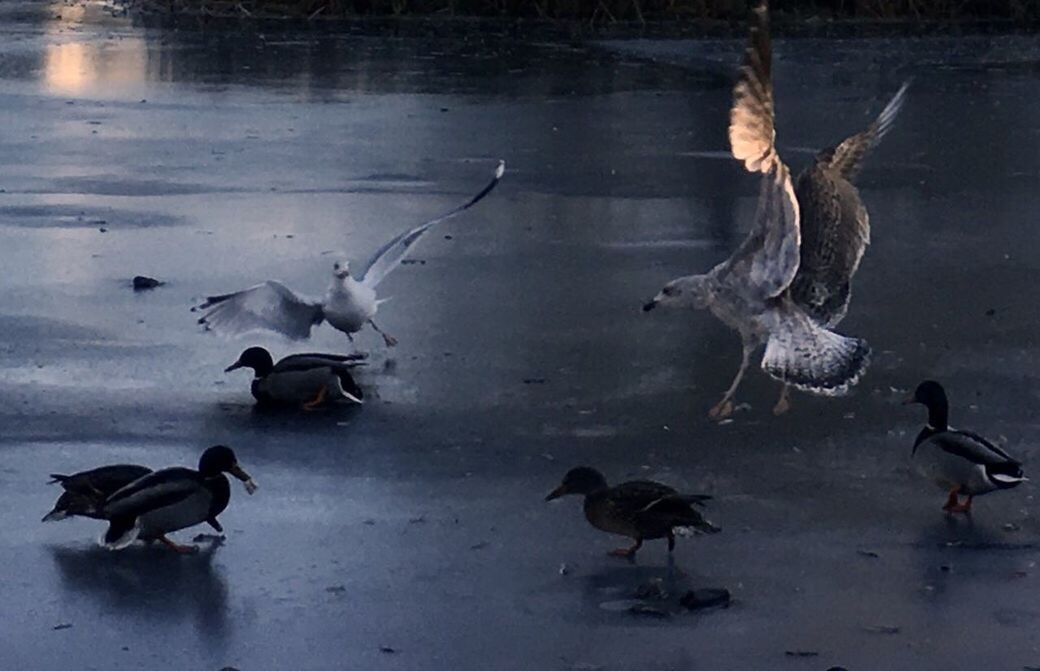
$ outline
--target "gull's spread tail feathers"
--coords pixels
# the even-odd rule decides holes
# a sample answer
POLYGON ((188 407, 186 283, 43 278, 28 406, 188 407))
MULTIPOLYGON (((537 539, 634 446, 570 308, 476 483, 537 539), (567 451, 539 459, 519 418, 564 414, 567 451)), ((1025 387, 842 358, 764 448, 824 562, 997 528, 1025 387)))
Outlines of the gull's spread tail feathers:
POLYGON ((806 314, 794 307, 779 308, 779 318, 769 337, 761 365, 763 370, 774 378, 808 393, 829 396, 844 395, 859 379, 867 368, 871 349, 863 339, 843 336, 823 328, 812 321, 806 314))

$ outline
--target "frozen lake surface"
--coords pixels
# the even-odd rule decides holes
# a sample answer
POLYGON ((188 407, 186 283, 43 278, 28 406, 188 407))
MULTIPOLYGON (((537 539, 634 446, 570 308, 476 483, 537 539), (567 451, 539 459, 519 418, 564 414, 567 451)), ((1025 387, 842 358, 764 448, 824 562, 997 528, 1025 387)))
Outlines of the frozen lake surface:
POLYGON ((907 107, 859 179, 874 229, 843 332, 868 338, 875 350, 872 368, 850 397, 834 400, 797 396, 787 417, 769 414, 778 386, 755 371, 738 397, 752 407, 722 426, 705 418, 740 361, 738 338, 706 313, 642 313, 639 308, 668 278, 709 268, 738 245, 754 205, 756 183, 723 155, 730 89, 741 41, 532 42, 495 34, 472 37, 335 35, 326 31, 164 30, 77 6, 6 2, 0 5, 0 512, 3 586, 0 669, 162 669, 626 670, 827 669, 909 671, 1040 666, 1039 545, 1033 486, 977 500, 974 521, 945 519, 942 493, 910 476, 907 457, 925 412, 896 402, 924 376, 943 380, 951 394, 954 423, 1001 440, 1032 469, 1037 432, 1040 245, 1040 38, 777 40, 775 65, 779 144, 797 171, 816 149, 862 129, 907 76, 916 78, 907 107), (385 284, 381 326, 401 340, 389 353, 371 331, 360 342, 374 357, 359 378, 370 398, 362 410, 273 415, 254 412, 247 373, 223 374, 245 346, 343 351, 347 341, 326 325, 302 346, 267 335, 227 341, 200 332, 188 308, 205 296, 275 277, 314 295, 324 291, 336 251, 360 260, 398 231, 456 205, 482 185, 500 157, 509 161, 508 176, 487 201, 428 236, 385 284), (97 547, 98 522, 39 523, 57 495, 46 476, 111 463, 194 464, 204 446, 229 443, 262 488, 251 498, 234 482, 225 545, 189 558, 144 547, 113 555, 97 547), (634 565, 604 555, 616 542, 586 525, 577 499, 542 502, 569 467, 595 464, 613 481, 645 476, 716 497, 708 511, 724 533, 680 542, 670 571, 663 542, 648 543, 634 565), (657 576, 675 593, 693 587, 728 587, 732 607, 658 620, 604 608, 657 576), (128 282, 137 273, 159 277, 166 286, 135 294, 128 282))

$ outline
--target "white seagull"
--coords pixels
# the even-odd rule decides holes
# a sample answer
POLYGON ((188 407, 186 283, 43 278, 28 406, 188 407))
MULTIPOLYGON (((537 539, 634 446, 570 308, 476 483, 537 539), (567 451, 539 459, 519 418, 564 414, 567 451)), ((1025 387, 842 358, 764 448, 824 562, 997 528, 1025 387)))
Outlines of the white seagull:
POLYGON ((198 322, 210 330, 227 335, 236 335, 256 330, 270 330, 281 333, 293 339, 304 339, 310 336, 311 329, 325 321, 346 334, 353 343, 353 335, 369 324, 382 336, 386 345, 391 348, 397 341, 378 327, 373 320, 380 304, 386 300, 377 298, 376 289, 379 283, 399 265, 412 245, 428 230, 436 224, 451 218, 476 204, 493 190, 505 173, 505 161, 500 161, 491 182, 466 203, 446 213, 402 233, 386 243, 372 255, 357 279, 351 276, 348 261, 339 261, 333 264, 333 279, 323 299, 319 300, 302 296, 280 282, 269 280, 238 292, 208 297, 204 303, 194 309, 206 311, 198 322))

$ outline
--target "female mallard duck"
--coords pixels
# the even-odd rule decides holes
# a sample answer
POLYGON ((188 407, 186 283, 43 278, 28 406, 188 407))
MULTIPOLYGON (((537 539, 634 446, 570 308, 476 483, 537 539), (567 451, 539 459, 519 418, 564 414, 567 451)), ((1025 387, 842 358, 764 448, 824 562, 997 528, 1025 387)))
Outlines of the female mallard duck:
POLYGON ((944 511, 969 513, 973 497, 1001 489, 1013 488, 1025 480, 1021 463, 983 437, 973 432, 956 430, 948 426, 948 401, 943 387, 937 382, 929 380, 921 383, 913 395, 904 400, 904 404, 919 403, 927 407, 929 415, 928 422, 915 439, 912 456, 916 471, 935 482, 950 493, 944 511), (959 503, 960 494, 968 497, 964 503, 959 503))
POLYGON ((350 374, 351 368, 362 364, 358 361, 363 355, 341 355, 309 353, 291 355, 282 359, 275 364, 270 353, 262 347, 250 347, 243 352, 235 363, 225 369, 227 373, 242 367, 254 369, 254 378, 251 385, 251 393, 261 404, 299 404, 305 409, 313 409, 326 402, 346 399, 359 404, 363 403, 363 393, 350 374))
POLYGON ((80 516, 103 520, 100 510, 105 500, 117 490, 152 472, 149 468, 136 465, 112 465, 77 473, 72 475, 52 474, 50 484, 57 483, 61 485, 64 491, 48 514, 43 517, 44 522, 62 520, 71 516, 80 516))
POLYGON ((632 547, 614 550, 609 554, 633 559, 644 540, 667 538, 669 553, 674 549, 675 542, 674 529, 678 527, 691 527, 706 534, 720 531, 690 505, 701 504, 712 497, 705 495, 685 495, 668 486, 652 481, 629 481, 611 488, 600 472, 590 467, 575 467, 566 474, 561 485, 546 496, 546 502, 568 494, 584 495, 584 513, 591 525, 606 532, 630 537, 636 541, 632 547))
POLYGON ((179 553, 190 553, 198 550, 193 546, 182 546, 166 538, 166 534, 205 522, 219 532, 224 531, 216 518, 227 507, 230 497, 230 486, 223 473, 230 473, 243 482, 249 495, 255 492, 257 485, 239 465, 232 449, 222 444, 208 448, 202 455, 197 470, 180 467, 161 469, 138 479, 107 497, 100 511, 102 518, 109 520, 109 527, 102 539, 103 545, 113 550, 125 548, 135 540, 158 540, 179 553))

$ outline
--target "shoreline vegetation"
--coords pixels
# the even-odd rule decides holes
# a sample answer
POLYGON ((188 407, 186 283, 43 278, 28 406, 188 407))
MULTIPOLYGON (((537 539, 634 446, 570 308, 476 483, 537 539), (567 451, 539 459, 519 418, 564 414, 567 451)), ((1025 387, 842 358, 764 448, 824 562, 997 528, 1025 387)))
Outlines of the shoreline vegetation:
MULTIPOLYGON (((282 19, 316 21, 417 17, 430 18, 471 18, 544 22, 581 22, 595 25, 673 23, 701 30, 729 32, 731 26, 742 25, 747 15, 749 0, 116 0, 128 12, 165 16, 258 19, 282 19)), ((1007 28, 1025 27, 1040 22, 1040 0, 775 0, 774 23, 779 28, 795 31, 841 23, 862 25, 889 24, 924 27, 941 23, 976 24, 997 24, 1007 28)))

